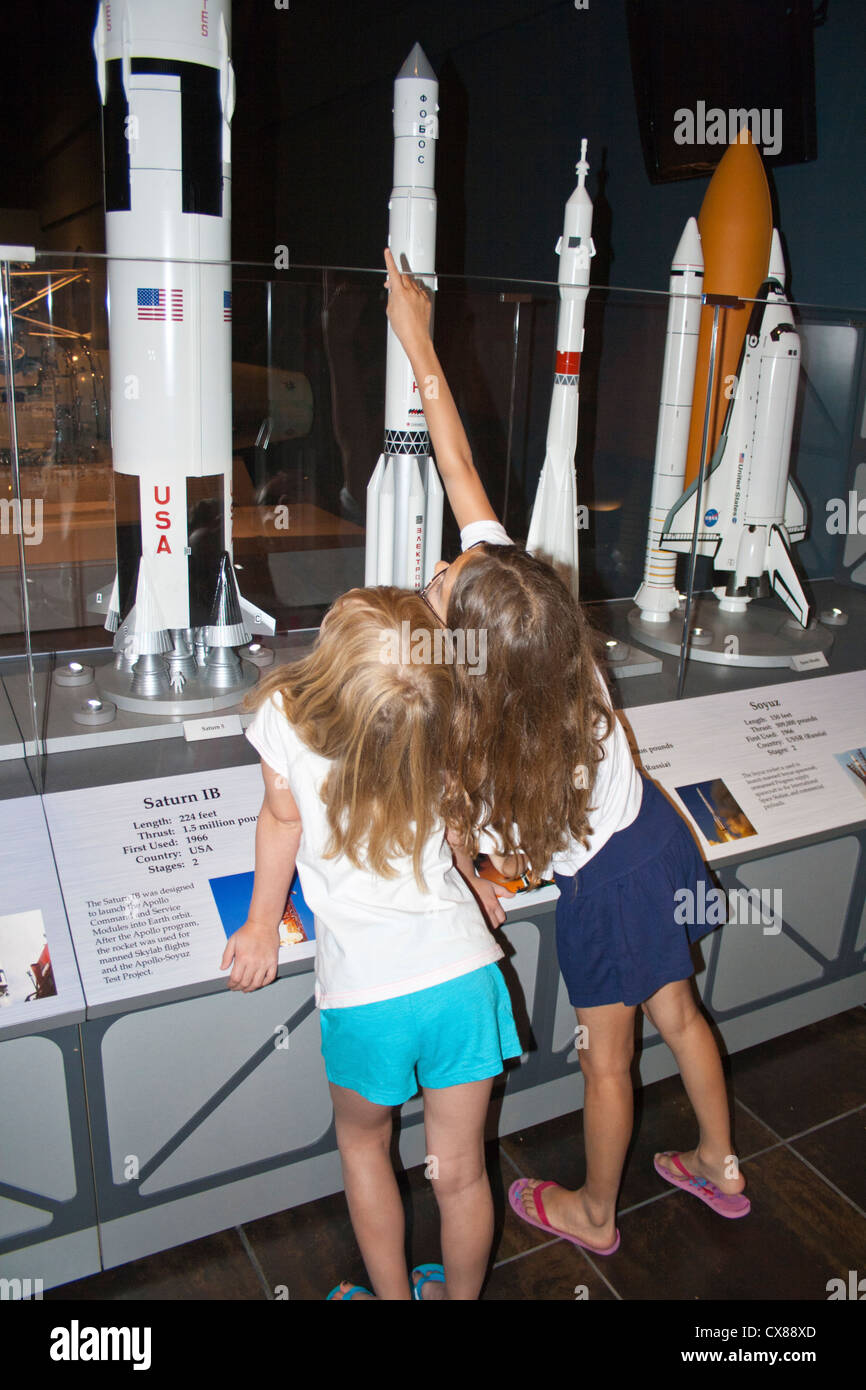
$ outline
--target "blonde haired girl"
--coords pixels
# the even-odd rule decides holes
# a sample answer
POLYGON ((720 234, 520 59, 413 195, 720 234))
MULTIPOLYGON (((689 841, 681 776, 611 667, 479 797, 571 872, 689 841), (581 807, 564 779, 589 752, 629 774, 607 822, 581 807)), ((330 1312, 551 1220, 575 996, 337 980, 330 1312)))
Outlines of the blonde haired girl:
MULTIPOLYGON (((479 905, 454 863, 441 816, 443 764, 453 698, 453 667, 404 659, 399 638, 407 622, 413 632, 432 632, 435 620, 418 596, 387 587, 346 593, 329 610, 310 655, 271 674, 253 697, 258 713, 246 733, 261 756, 266 795, 257 826, 255 882, 248 920, 228 941, 221 968, 232 966, 230 987, 247 991, 268 983, 276 976, 279 924, 295 868, 317 923, 316 998, 350 1216, 376 1298, 478 1298, 492 1243, 493 1208, 484 1162, 483 1131, 493 1079, 520 1049, 499 961, 503 953, 486 927, 479 905), (440 1209, 443 1264, 407 1273, 404 1252, 404 1216, 391 1159, 392 1109, 415 1095, 419 1082, 423 1092, 427 1152, 437 1158, 432 1186, 440 1209)), ((339 1285, 329 1298, 372 1298, 368 1290, 339 1285)), ((463 855, 460 870, 472 871, 463 855)))

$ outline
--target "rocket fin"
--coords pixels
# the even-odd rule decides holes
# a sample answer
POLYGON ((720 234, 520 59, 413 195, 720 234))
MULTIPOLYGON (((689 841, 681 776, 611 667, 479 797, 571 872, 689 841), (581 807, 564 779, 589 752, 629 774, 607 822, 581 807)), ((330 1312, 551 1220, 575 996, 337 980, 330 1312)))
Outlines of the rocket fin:
POLYGON ((551 469, 549 455, 545 457, 536 491, 527 539, 527 549, 533 554, 536 547, 540 545, 545 531, 547 519, 551 504, 550 491, 550 479, 551 469))
POLYGON ((804 536, 806 529, 806 509, 804 501, 800 492, 793 480, 789 478, 786 493, 784 513, 784 524, 790 541, 799 540, 804 536))
POLYGON ((579 556, 577 521, 577 496, 574 466, 571 462, 558 469, 554 457, 548 452, 539 481, 527 542, 527 551, 552 565, 577 597, 578 588, 579 556))
POLYGON ((272 635, 276 632, 276 620, 266 612, 248 600, 241 593, 240 598, 240 606, 247 626, 254 636, 261 632, 265 632, 272 635))
POLYGON ((773 525, 770 529, 766 558, 766 569, 772 587, 804 628, 808 625, 812 612, 812 606, 804 591, 795 567, 788 540, 784 528, 773 525))

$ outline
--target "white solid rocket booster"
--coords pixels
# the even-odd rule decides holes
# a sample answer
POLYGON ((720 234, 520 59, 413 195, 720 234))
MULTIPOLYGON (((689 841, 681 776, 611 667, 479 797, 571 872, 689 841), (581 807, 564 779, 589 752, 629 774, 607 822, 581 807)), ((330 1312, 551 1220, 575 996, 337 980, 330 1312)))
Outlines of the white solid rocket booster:
MULTIPOLYGON (((773 231, 767 278, 752 309, 740 359, 735 389, 727 411, 720 439, 707 470, 698 523, 698 554, 712 557, 715 570, 728 575, 725 588, 718 590, 722 610, 743 611, 751 597, 757 596, 763 575, 799 622, 806 627, 812 610, 792 558, 791 543, 802 538, 807 527, 804 501, 788 473, 800 364, 799 337, 784 290, 786 270, 778 231, 773 231)), ((687 552, 693 544, 697 479, 670 510, 664 524, 661 546, 687 552)))
MULTIPOLYGON (((365 584, 388 584, 418 589, 430 578, 441 551, 443 493, 431 452, 423 407, 423 383, 416 383, 408 360, 389 323, 387 341, 384 448, 367 488, 365 584)), ((397 265, 435 290, 435 246, 437 203, 434 189, 435 143, 438 136, 438 81, 420 45, 415 44, 394 83, 394 183, 389 204, 389 246, 397 265)))
POLYGON ((591 238, 593 205, 585 188, 587 140, 583 138, 577 170, 578 184, 566 204, 563 231, 555 249, 559 258, 558 279, 560 302, 557 318, 555 367, 544 462, 539 479, 527 541, 528 551, 567 571, 574 596, 578 593, 578 530, 575 458, 578 424, 580 359, 583 347, 585 306, 589 290, 590 259, 596 252, 591 238))
POLYGON ((660 540, 666 517, 682 492, 687 457, 703 290, 703 258, 697 221, 692 216, 687 222, 674 255, 670 273, 669 302, 644 578, 635 599, 643 620, 665 622, 678 605, 679 595, 675 586, 676 554, 660 549, 660 540))
POLYGON ((115 648, 130 666, 141 656, 137 694, 163 694, 169 681, 178 693, 192 674, 207 681, 208 649, 214 649, 213 684, 226 690, 230 682, 226 648, 247 641, 253 631, 273 631, 274 621, 240 597, 231 557, 231 405, 230 124, 234 103, 234 76, 229 54, 230 0, 102 0, 93 39, 103 117, 111 372, 111 406, 118 568, 106 626, 116 631, 115 648))

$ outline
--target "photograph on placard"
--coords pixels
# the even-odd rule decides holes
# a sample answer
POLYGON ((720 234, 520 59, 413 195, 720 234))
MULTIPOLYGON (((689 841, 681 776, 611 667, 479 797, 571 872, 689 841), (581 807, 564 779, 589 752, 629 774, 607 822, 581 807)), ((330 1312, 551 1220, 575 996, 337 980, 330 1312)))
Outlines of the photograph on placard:
POLYGON ((699 830, 709 844, 720 844, 757 834, 756 829, 732 794, 723 780, 717 778, 676 788, 676 791, 699 830))
MULTIPOLYGON (((209 883, 227 938, 242 927, 247 919, 253 889, 254 873, 250 872, 210 878, 209 883)), ((288 947, 315 940, 314 917, 304 898, 297 872, 291 886, 280 925, 280 947, 288 947)))
POLYGON ((42 913, 39 909, 0 916, 0 1007, 46 998, 57 994, 42 913))

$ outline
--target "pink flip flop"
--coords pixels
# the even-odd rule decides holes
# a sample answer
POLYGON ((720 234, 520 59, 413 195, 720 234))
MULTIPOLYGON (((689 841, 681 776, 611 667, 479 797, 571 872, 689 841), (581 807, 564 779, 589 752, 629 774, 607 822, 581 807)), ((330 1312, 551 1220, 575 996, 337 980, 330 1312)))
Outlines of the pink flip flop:
POLYGON ((521 1194, 529 1185, 529 1179, 521 1178, 512 1183, 508 1191, 509 1203, 513 1211, 528 1224, 552 1234, 584 1249, 593 1254, 604 1256, 612 1255, 619 1247, 621 1238, 619 1230, 616 1231, 616 1239, 610 1247, 603 1249, 593 1246, 568 1233, 552 1226, 545 1213, 540 1194, 544 1189, 560 1186, 552 1181, 546 1181, 538 1184, 533 1190, 536 1207, 542 1220, 536 1220, 525 1209, 520 1199, 521 1194))
POLYGON ((670 1158, 682 1174, 682 1178, 675 1176, 661 1166, 655 1157, 654 1166, 658 1174, 672 1185, 697 1197, 720 1215, 729 1219, 735 1219, 747 1215, 752 1207, 749 1199, 740 1194, 724 1194, 709 1179, 691 1174, 681 1162, 678 1153, 671 1151, 664 1151, 662 1155, 670 1158))

